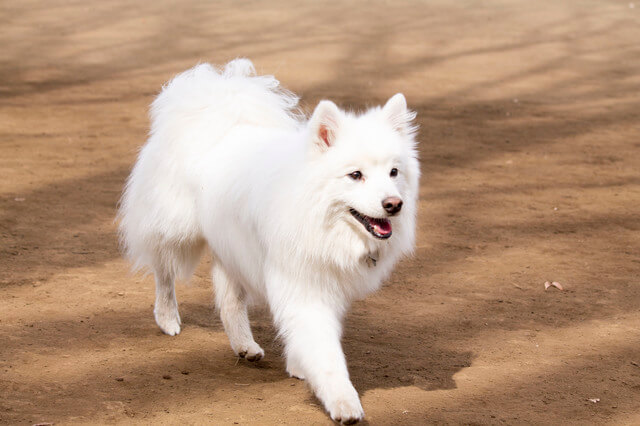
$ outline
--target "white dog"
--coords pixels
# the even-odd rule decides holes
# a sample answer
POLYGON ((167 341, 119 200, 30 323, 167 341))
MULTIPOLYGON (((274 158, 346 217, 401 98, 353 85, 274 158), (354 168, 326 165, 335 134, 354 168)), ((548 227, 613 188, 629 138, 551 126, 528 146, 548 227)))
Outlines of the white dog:
POLYGON ((265 356, 261 347, 254 341, 247 313, 248 303, 267 302, 284 345, 288 374, 307 380, 334 420, 347 424, 357 422, 365 416, 357 392, 351 384, 340 342, 343 317, 351 302, 379 288, 399 258, 413 251, 419 171, 412 121, 416 114, 408 110, 403 94, 396 94, 381 108, 373 108, 360 115, 345 112, 329 101, 321 101, 308 121, 296 112, 298 97, 282 89, 272 76, 257 76, 250 60, 238 58, 219 71, 204 63, 176 76, 163 90, 151 106, 151 133, 128 180, 119 211, 121 239, 127 255, 137 267, 152 269, 156 280, 155 320, 165 334, 178 335, 181 323, 174 287, 175 278, 189 278, 206 246, 212 251, 216 304, 234 353, 253 362, 265 356))

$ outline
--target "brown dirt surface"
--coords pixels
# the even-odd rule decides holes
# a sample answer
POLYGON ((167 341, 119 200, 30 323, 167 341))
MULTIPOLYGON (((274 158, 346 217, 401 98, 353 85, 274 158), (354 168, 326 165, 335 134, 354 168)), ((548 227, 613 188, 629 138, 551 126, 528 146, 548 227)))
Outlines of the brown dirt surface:
POLYGON ((168 78, 202 60, 220 64, 241 55, 253 59, 260 72, 276 74, 283 84, 301 95, 307 111, 324 97, 358 110, 403 91, 418 116, 422 172, 418 246, 414 257, 402 262, 382 291, 354 306, 347 320, 344 343, 350 370, 370 424, 640 424, 640 5, 623 1, 376 1, 332 2, 64 1, 6 0, 0 6, 0 423, 9 424, 53 423, 58 424, 331 424, 305 383, 287 377, 268 313, 259 310, 252 315, 256 337, 268 355, 255 365, 235 358, 213 309, 208 263, 204 260, 190 284, 177 287, 184 327, 178 338, 163 336, 153 321, 153 278, 133 275, 119 253, 114 216, 122 186, 148 130, 147 106, 168 78), (543 287, 546 280, 561 282, 565 291, 543 287))

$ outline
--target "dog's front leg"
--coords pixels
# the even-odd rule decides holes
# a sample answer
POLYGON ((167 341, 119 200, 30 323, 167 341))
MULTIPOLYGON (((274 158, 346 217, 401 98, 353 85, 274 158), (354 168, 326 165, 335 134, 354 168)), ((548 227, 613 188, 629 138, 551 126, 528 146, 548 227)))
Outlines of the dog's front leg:
POLYGON ((358 395, 350 380, 340 341, 342 328, 340 313, 330 307, 318 302, 301 303, 288 299, 286 306, 278 306, 274 311, 276 322, 284 339, 288 371, 291 375, 306 379, 317 396, 322 402, 333 420, 347 424, 355 423, 363 418, 364 414, 358 395))

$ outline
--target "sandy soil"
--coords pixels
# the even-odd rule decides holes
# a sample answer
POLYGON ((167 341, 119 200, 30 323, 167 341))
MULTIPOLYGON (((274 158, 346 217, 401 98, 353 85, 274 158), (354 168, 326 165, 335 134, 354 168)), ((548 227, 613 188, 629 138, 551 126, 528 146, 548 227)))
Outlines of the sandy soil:
POLYGON ((286 86, 301 94, 307 110, 323 97, 355 109, 378 103, 401 90, 419 114, 422 179, 418 246, 414 258, 403 261, 381 293, 355 305, 348 318, 343 345, 370 424, 586 424, 640 424, 640 43, 640 4, 618 1, 319 2, 144 2, 112 2, 8 0, 0 3, 0 422, 7 424, 55 423, 258 424, 327 424, 331 423, 304 383, 287 377, 268 312, 253 313, 256 338, 268 354, 257 366, 235 358, 213 310, 207 262, 202 263, 191 283, 177 288, 185 329, 176 339, 161 334, 152 318, 152 278, 131 275, 118 250, 114 222, 115 207, 125 179, 148 129, 147 107, 165 80, 200 61, 220 63, 241 55, 252 58, 261 72, 276 74, 286 86), (561 282, 566 291, 543 288, 546 280, 561 282))

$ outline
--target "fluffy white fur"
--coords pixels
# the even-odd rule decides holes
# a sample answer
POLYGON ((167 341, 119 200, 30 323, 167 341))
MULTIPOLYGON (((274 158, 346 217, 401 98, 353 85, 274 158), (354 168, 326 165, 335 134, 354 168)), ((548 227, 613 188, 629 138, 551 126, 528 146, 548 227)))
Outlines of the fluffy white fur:
POLYGON ((298 97, 282 89, 272 76, 256 76, 251 61, 239 58, 220 70, 204 63, 174 77, 151 105, 151 131, 125 187, 119 211, 121 240, 127 256, 136 267, 152 269, 156 282, 155 319, 160 328, 169 335, 179 334, 181 324, 174 288, 175 278, 188 279, 207 245, 212 251, 216 303, 234 352, 250 360, 258 360, 265 354, 253 338, 247 314, 247 304, 266 301, 285 345, 287 371, 293 376, 306 379, 333 419, 347 423, 359 421, 364 414, 358 395, 351 383, 340 342, 344 315, 351 302, 379 288, 399 258, 413 250, 419 173, 412 121, 416 114, 407 109, 404 97, 397 93, 383 108, 373 108, 360 115, 345 112, 329 101, 320 102, 309 121, 296 112, 298 97), (393 235, 387 239, 375 238, 350 212, 351 208, 373 218, 389 218, 393 235), (399 214, 389 217, 381 203, 386 197, 399 197, 404 203, 399 214), (361 171, 361 180, 348 175, 355 171, 361 171), (397 168, 397 177, 390 176, 390 169, 397 168))

